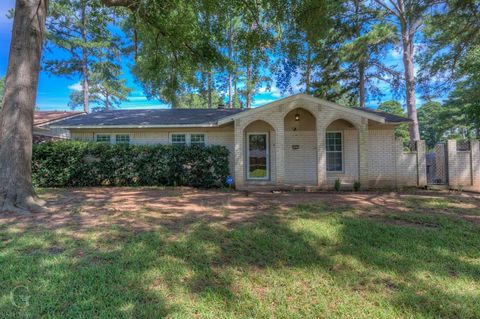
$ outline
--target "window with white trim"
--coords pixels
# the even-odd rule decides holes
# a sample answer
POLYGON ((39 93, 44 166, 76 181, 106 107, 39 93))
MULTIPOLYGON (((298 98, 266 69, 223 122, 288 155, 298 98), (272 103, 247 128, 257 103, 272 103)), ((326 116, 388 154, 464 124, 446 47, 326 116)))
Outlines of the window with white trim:
POLYGON ((326 148, 327 172, 343 172, 343 157, 342 132, 326 132, 326 148))
POLYGON ((107 143, 111 143, 111 137, 110 135, 102 134, 97 134, 96 137, 96 141, 98 142, 107 143))
POLYGON ((186 145, 186 134, 171 134, 171 144, 174 145, 186 145))
POLYGON ((205 134, 191 134, 190 139, 190 144, 193 145, 204 146, 206 145, 205 140, 205 134))
POLYGON ((118 144, 130 144, 130 135, 126 134, 116 134, 115 143, 118 144))

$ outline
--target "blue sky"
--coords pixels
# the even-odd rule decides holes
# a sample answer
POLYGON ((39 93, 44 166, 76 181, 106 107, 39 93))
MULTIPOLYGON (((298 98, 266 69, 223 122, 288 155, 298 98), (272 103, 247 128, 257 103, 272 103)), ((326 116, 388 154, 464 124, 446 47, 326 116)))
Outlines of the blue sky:
MULTIPOLYGON (((37 97, 37 105, 40 110, 69 110, 68 103, 71 90, 79 87, 79 78, 73 78, 54 76, 46 72, 41 71, 37 97)), ((14 7, 15 0, 0 0, 0 76, 4 76, 6 73, 11 35, 12 21, 6 17, 7 12, 14 7)), ((121 108, 162 108, 167 106, 155 100, 147 100, 143 93, 141 88, 134 81, 133 77, 128 68, 129 61, 124 61, 123 70, 123 76, 127 81, 127 85, 132 88, 132 92, 128 102, 123 102, 121 108)), ((274 85, 269 92, 264 88, 254 96, 254 107, 265 104, 285 96, 274 85)), ((400 64, 400 54, 396 51, 392 49, 387 58, 388 64, 400 64)), ((387 100, 392 99, 389 87, 383 84, 385 95, 381 100, 387 100)), ((48 56, 62 54, 58 50, 54 50, 50 53, 44 51, 44 55, 48 56)), ((378 101, 369 101, 367 106, 374 107, 378 106, 378 101)), ((418 106, 422 101, 418 100, 418 106)))

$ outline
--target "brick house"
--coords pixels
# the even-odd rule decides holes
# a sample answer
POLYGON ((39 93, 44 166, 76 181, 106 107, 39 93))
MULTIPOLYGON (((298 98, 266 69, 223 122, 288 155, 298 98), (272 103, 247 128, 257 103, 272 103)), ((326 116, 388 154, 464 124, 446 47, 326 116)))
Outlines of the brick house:
POLYGON ((51 126, 61 120, 72 118, 79 115, 84 114, 83 112, 67 111, 35 111, 34 116, 33 139, 34 143, 40 143, 44 141, 67 139, 71 138, 68 130, 61 128, 52 128, 51 126))
POLYGON ((418 140, 413 151, 405 152, 402 141, 395 139, 394 130, 396 126, 409 121, 408 119, 370 109, 349 108, 304 94, 296 94, 253 109, 168 109, 146 110, 119 110, 87 114, 58 122, 55 127, 69 130, 73 139, 113 143, 150 144, 163 143, 190 145, 224 145, 230 152, 230 170, 238 189, 300 187, 329 189, 338 178, 345 188, 352 186, 355 181, 360 181, 362 188, 412 186, 426 186, 425 143, 418 140))

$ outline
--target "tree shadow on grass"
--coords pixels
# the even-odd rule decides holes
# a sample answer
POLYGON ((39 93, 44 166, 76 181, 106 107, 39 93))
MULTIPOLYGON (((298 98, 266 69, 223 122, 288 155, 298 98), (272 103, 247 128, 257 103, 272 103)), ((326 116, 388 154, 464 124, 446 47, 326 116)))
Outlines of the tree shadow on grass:
MULTIPOLYGON (((342 219, 342 242, 352 244, 339 247, 335 252, 344 256, 350 256, 360 261, 371 273, 370 280, 374 280, 381 274, 390 274, 384 284, 392 292, 389 302, 399 309, 415 316, 454 318, 474 318, 480 316, 480 295, 478 290, 480 283, 480 239, 477 226, 454 217, 436 216, 424 216, 427 223, 435 222, 437 227, 418 227, 407 224, 403 225, 384 224, 382 220, 357 219, 347 217, 342 219), (466 292, 465 287, 476 287, 466 292)), ((410 220, 409 216, 395 217, 410 220)), ((419 219, 417 215, 413 219, 419 219)))
MULTIPOLYGON (((310 270, 322 273, 333 279, 334 288, 359 298, 381 298, 403 316, 451 317, 479 317, 478 293, 444 289, 451 282, 470 281, 477 289, 480 278, 479 253, 480 241, 477 228, 463 221, 439 217, 437 228, 425 229, 383 223, 379 220, 360 218, 354 214, 351 206, 326 206, 320 203, 316 205, 300 205, 289 211, 280 213, 274 209, 255 218, 245 219, 240 222, 226 224, 219 218, 200 220, 185 212, 183 219, 190 221, 181 228, 170 229, 161 225, 154 230, 140 231, 117 225, 109 227, 91 227, 80 236, 73 229, 57 227, 49 229, 47 223, 18 230, 4 225, 0 231, 0 278, 2 283, 0 305, 0 311, 8 316, 91 317, 147 317, 157 318, 169 316, 190 317, 194 315, 216 317, 245 317, 263 311, 264 316, 288 317, 288 313, 277 313, 267 305, 258 306, 260 295, 253 293, 246 296, 240 289, 238 281, 243 276, 250 276, 253 271, 310 270), (29 306, 24 308, 12 306, 9 295, 17 286, 27 286, 30 295, 29 306), (335 230, 334 235, 321 232, 331 226, 335 230), (350 263, 344 260, 354 259, 361 265, 350 263), (357 297, 359 291, 366 292, 364 297, 357 297), (254 298, 251 304, 245 298, 254 298)), ((302 309, 313 316, 324 316, 323 310, 302 309)))

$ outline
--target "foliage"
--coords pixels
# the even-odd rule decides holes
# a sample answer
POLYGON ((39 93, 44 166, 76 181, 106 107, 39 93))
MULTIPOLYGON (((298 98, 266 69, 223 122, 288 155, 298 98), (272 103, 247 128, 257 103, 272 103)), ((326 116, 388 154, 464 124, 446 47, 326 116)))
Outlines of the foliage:
POLYGON ((427 51, 418 59, 422 67, 420 75, 426 95, 433 97, 445 95, 445 91, 450 93, 445 103, 447 108, 451 110, 451 115, 445 116, 449 123, 449 131, 452 136, 473 137, 480 137, 480 35, 478 31, 480 27, 480 20, 478 16, 480 12, 480 2, 476 0, 449 0, 444 2, 444 7, 440 10, 435 11, 428 20, 427 28, 425 30, 426 45, 427 51))
POLYGON ((338 191, 336 192, 340 191, 341 186, 341 182, 339 178, 338 177, 335 181, 334 186, 335 191, 338 191))
MULTIPOLYGON (((379 105, 378 110, 399 116, 404 117, 408 116, 407 115, 404 110, 400 103, 397 101, 392 101, 394 100, 390 101, 387 101, 383 102, 379 105)), ((408 141, 409 139, 409 135, 408 124, 402 124, 397 126, 395 129, 395 137, 403 140, 404 141, 408 141)))
MULTIPOLYGON (((205 95, 210 108, 214 106, 211 96, 214 91, 235 91, 234 95, 242 97, 244 103, 249 106, 253 99, 253 93, 257 91, 260 84, 268 81, 262 70, 268 63, 268 48, 272 46, 272 40, 276 30, 275 27, 283 16, 284 1, 274 0, 260 2, 251 0, 243 1, 208 0, 196 1, 186 1, 182 0, 168 1, 132 1, 133 7, 124 26, 124 30, 130 37, 132 44, 130 48, 135 60, 133 72, 141 84, 147 97, 158 99, 175 107, 179 106, 179 97, 185 94, 198 93, 205 95), (223 90, 226 84, 229 90, 223 90), (223 80, 227 76, 229 81, 223 80)), ((115 1, 104 1, 115 5, 115 1)))
MULTIPOLYGON (((208 103, 208 99, 205 99, 205 96, 197 93, 186 93, 179 96, 177 103, 177 108, 192 108, 194 109, 207 108, 209 107, 208 103)), ((212 107, 215 108, 224 103, 217 92, 215 90, 212 94, 212 107)))
POLYGON ((201 147, 195 146, 189 147, 165 145, 145 146, 123 145, 112 145, 101 143, 75 142, 68 141, 69 142, 47 143, 35 145, 33 150, 32 175, 34 185, 42 187, 72 187, 109 185, 116 186, 135 186, 166 185, 204 187, 221 187, 229 173, 228 166, 228 151, 225 147, 215 146, 201 147))
POLYGON ((442 138, 447 127, 443 121, 445 118, 445 109, 439 102, 429 101, 421 106, 418 110, 418 117, 420 128, 420 132, 422 139, 424 139, 428 148, 428 149, 432 149, 442 138))
POLYGON ((369 9, 367 3, 360 1, 303 1, 293 10, 292 15, 297 18, 286 23, 286 31, 281 41, 280 56, 281 63, 274 67, 277 77, 277 85, 283 90, 292 91, 292 86, 305 86, 305 92, 342 104, 365 107, 367 90, 370 97, 381 97, 381 92, 378 88, 378 81, 388 81, 394 83, 398 77, 396 72, 382 63, 382 59, 385 55, 388 44, 392 42, 394 37, 394 28, 384 22, 381 16, 369 9), (299 77, 299 83, 291 83, 299 77))
POLYGON ((359 191, 361 187, 361 183, 358 181, 354 181, 353 186, 354 191, 359 191))
MULTIPOLYGON (((131 92, 131 89, 126 86, 126 80, 119 78, 121 74, 121 69, 119 64, 115 63, 115 60, 110 59, 93 64, 89 73, 89 102, 94 104, 93 111, 108 110, 119 108, 122 102, 128 101, 128 96, 131 92)), ((70 96, 69 106, 73 109, 83 106, 84 100, 83 91, 73 90, 70 96)))

